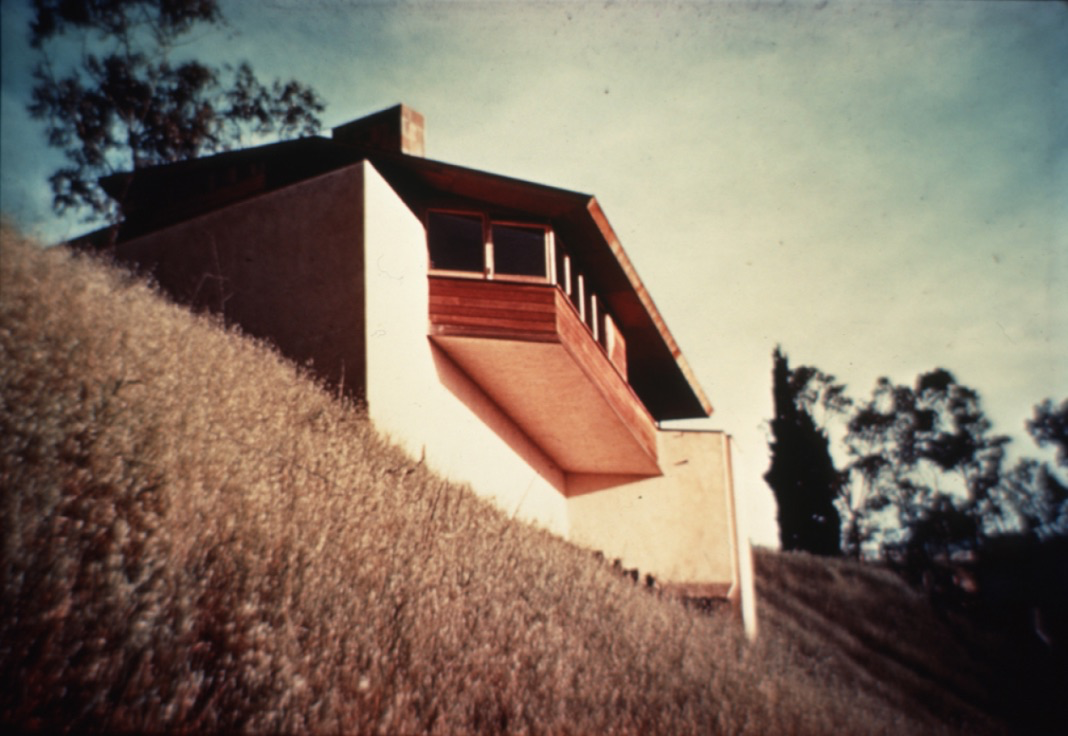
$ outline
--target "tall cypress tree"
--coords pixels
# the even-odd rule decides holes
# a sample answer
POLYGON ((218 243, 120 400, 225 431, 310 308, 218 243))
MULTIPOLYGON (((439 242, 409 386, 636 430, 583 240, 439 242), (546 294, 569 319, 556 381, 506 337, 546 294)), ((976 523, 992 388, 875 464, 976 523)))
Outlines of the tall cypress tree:
POLYGON ((777 346, 773 355, 773 393, 776 414, 772 421, 771 464, 764 478, 774 493, 777 503, 781 545, 783 550, 801 550, 828 556, 841 554, 840 516, 834 504, 844 481, 844 474, 836 470, 829 452, 827 435, 819 429, 806 409, 802 397, 815 371, 804 369, 791 371, 787 357, 777 346))

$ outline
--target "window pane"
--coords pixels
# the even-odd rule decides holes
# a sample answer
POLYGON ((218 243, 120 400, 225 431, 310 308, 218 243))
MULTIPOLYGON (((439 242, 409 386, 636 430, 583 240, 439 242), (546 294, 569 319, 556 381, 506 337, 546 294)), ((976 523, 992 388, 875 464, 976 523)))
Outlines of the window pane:
POLYGON ((570 295, 572 288, 570 276, 570 260, 565 248, 557 237, 555 244, 556 268, 556 283, 561 286, 565 293, 570 295))
POLYGON ((584 295, 585 299, 585 311, 584 313, 585 321, 596 340, 598 337, 598 316, 599 306, 597 296, 590 290, 587 283, 587 290, 584 295))
POLYGON ((495 224, 492 229, 494 272, 500 274, 546 277, 546 232, 540 228, 495 224))
POLYGON ((484 268, 484 248, 481 218, 477 216, 435 212, 430 212, 428 219, 428 244, 432 269, 476 272, 481 273, 484 268))
POLYGON ((569 297, 581 316, 585 315, 585 309, 584 305, 585 299, 585 280, 583 275, 572 271, 571 276, 572 290, 569 297))
POLYGON ((608 330, 606 328, 606 323, 611 321, 605 310, 604 305, 598 300, 597 329, 595 333, 600 344, 607 350, 609 346, 608 330))

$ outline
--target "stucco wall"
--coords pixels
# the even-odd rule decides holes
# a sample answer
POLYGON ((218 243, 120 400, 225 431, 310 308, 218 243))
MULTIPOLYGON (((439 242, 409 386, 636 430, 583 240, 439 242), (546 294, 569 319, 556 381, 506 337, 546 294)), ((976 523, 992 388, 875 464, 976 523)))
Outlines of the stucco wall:
POLYGON ((313 360, 316 372, 332 386, 343 380, 350 394, 361 395, 364 381, 362 304, 363 254, 358 245, 361 218, 358 167, 350 167, 264 194, 120 244, 115 255, 153 274, 163 288, 179 302, 222 314, 228 323, 237 324, 248 334, 270 340, 288 357, 299 363, 313 360))
POLYGON ((625 566, 650 574, 667 583, 694 585, 694 594, 703 594, 700 586, 714 586, 715 592, 724 592, 738 581, 737 533, 730 472, 729 437, 721 432, 658 431, 658 449, 662 476, 647 478, 587 474, 567 476, 572 541, 603 553, 609 558, 620 558, 625 566))
POLYGON ((731 488, 728 438, 721 433, 663 431, 656 433, 662 477, 565 474, 427 337, 429 316, 426 245, 423 226, 369 162, 364 162, 232 205, 119 245, 117 256, 150 271, 177 300, 220 313, 251 335, 269 339, 296 362, 314 361, 315 372, 333 385, 343 381, 350 394, 366 397, 372 422, 416 457, 424 454, 428 466, 456 481, 463 482, 513 516, 530 521, 671 583, 734 585, 738 579, 737 535, 731 488))
POLYGON ((428 466, 454 480, 469 483, 478 494, 490 498, 507 513, 538 524, 562 536, 568 534, 568 510, 564 494, 565 474, 508 419, 497 407, 427 336, 429 311, 426 240, 422 225, 369 162, 359 166, 363 176, 366 219, 363 233, 366 258, 367 399, 371 417, 376 426, 418 458, 424 451, 428 466))

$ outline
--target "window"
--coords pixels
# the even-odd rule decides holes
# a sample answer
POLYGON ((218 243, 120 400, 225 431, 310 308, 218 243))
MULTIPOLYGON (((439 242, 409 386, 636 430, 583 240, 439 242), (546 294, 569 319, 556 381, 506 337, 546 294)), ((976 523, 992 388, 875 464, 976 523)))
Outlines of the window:
POLYGON ((499 278, 552 282, 553 263, 551 230, 544 226, 502 222, 488 222, 481 214, 438 211, 429 211, 427 217, 427 236, 431 270, 474 275, 490 279, 499 278))
POLYGON ((555 283, 559 284, 566 295, 570 296, 574 289, 573 281, 571 271, 571 262, 570 257, 560 240, 556 239, 554 244, 555 258, 555 283))
POLYGON ((606 305, 601 299, 598 303, 597 328, 596 335, 598 340, 607 351, 611 352, 612 348, 612 340, 619 334, 615 322, 606 305))
POLYGON ((584 315, 584 320, 593 335, 595 340, 600 341, 599 329, 600 325, 599 313, 600 309, 599 301, 597 295, 589 289, 586 294, 586 309, 584 315))
POLYGON ((484 273, 485 249, 481 216, 439 212, 430 212, 428 216, 428 244, 431 269, 438 270, 484 273))
POLYGON ((581 320, 585 322, 586 318, 587 309, 586 305, 587 301, 585 297, 586 290, 585 285, 585 277, 580 273, 574 274, 573 289, 570 295, 572 303, 574 304, 579 314, 581 320))
POLYGON ((626 346, 625 341, 615 321, 607 311, 603 311, 603 316, 601 333, 602 337, 600 341, 612 363, 617 367, 623 377, 627 377, 627 369, 626 346))
POLYGON ((491 231, 493 266, 493 274, 548 278, 547 265, 547 243, 546 230, 541 228, 507 224, 493 223, 491 231))
POLYGON ((430 267, 432 271, 449 275, 474 278, 537 282, 558 285, 570 301, 593 338, 622 372, 626 375, 626 348, 623 336, 607 305, 548 225, 491 220, 482 213, 433 210, 427 212, 426 222, 430 267))

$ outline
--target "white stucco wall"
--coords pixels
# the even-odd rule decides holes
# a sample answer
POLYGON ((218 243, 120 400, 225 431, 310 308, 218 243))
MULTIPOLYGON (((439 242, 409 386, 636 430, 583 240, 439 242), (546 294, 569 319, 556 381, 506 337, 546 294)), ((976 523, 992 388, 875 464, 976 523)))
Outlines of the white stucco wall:
POLYGON ((659 460, 663 475, 647 478, 590 474, 568 475, 572 539, 579 544, 602 552, 609 558, 620 558, 625 566, 652 574, 664 583, 692 586, 694 594, 701 594, 701 588, 713 589, 719 594, 739 595, 738 538, 732 486, 729 437, 721 432, 658 431, 659 460))
POLYGON ((367 162, 361 165, 363 185, 367 367, 366 397, 370 416, 377 428, 418 458, 425 452, 426 465, 452 480, 470 484, 475 492, 492 500, 508 514, 535 523, 565 537, 569 534, 568 507, 564 493, 565 473, 541 452, 428 337, 428 292, 425 229, 373 166, 367 162))

